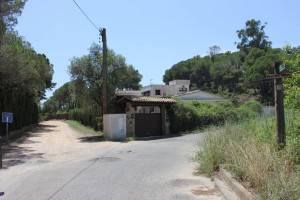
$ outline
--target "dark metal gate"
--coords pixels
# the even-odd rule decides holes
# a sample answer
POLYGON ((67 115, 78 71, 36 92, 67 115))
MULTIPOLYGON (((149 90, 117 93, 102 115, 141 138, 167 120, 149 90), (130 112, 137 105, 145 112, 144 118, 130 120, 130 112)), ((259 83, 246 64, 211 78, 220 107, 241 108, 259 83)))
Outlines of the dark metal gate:
POLYGON ((135 136, 138 137, 158 136, 160 136, 162 135, 162 121, 161 114, 159 113, 153 113, 149 114, 141 113, 136 113, 135 116, 135 136))

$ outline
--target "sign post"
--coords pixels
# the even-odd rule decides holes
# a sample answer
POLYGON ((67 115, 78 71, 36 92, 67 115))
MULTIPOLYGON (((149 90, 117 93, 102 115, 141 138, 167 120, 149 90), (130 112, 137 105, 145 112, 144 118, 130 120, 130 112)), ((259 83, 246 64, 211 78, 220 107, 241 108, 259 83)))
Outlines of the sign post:
MULTIPOLYGON (((5 123, 6 125, 6 141, 8 144, 9 134, 9 124, 12 123, 13 123, 13 113, 7 112, 2 112, 2 123, 5 123)), ((3 140, 0 134, 0 170, 2 167, 2 148, 3 140)))
POLYGON ((2 169, 2 138, 0 134, 0 169, 2 169))
POLYGON ((274 84, 274 98, 276 117, 276 132, 277 144, 279 149, 283 149, 285 147, 286 143, 285 123, 284 104, 284 90, 283 79, 286 78, 290 78, 292 74, 288 70, 282 61, 275 61, 273 65, 274 70, 274 74, 272 74, 268 75, 266 79, 262 79, 265 80, 273 80, 274 84))
POLYGON ((2 123, 6 123, 6 141, 8 144, 9 136, 9 124, 13 122, 13 113, 7 112, 2 112, 2 123))
POLYGON ((274 79, 274 91, 275 101, 276 119, 277 125, 276 129, 277 137, 277 143, 280 149, 284 148, 286 142, 285 139, 285 125, 284 106, 284 96, 283 79, 280 75, 284 70, 285 68, 282 64, 281 62, 275 62, 274 67, 274 74, 278 76, 279 75, 279 77, 274 79))
POLYGON ((8 125, 7 120, 8 122, 8 117, 6 117, 6 138, 7 144, 9 139, 8 132, 8 125))

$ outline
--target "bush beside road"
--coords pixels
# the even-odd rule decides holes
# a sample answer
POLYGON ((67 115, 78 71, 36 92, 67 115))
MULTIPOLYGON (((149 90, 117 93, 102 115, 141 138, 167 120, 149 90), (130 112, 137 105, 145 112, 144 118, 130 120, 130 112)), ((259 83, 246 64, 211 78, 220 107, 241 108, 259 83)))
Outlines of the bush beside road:
POLYGON ((234 121, 240 121, 246 119, 252 118, 256 116, 261 114, 262 110, 261 104, 257 101, 251 100, 239 106, 237 106, 230 102, 208 102, 186 101, 180 101, 176 104, 171 106, 169 110, 170 122, 171 126, 170 128, 172 133, 175 133, 189 131, 206 128, 209 126, 223 125, 225 122, 234 121))
POLYGON ((219 170, 221 166, 224 167, 234 174, 236 178, 255 190, 259 194, 262 199, 270 199, 274 200, 287 199, 300 199, 300 174, 299 170, 300 158, 300 113, 295 111, 289 111, 287 114, 287 145, 284 150, 278 151, 275 142, 275 118, 266 118, 260 117, 234 124, 230 123, 221 128, 209 132, 206 136, 202 145, 197 154, 197 158, 200 164, 200 171, 204 172, 211 176, 215 171, 219 170))

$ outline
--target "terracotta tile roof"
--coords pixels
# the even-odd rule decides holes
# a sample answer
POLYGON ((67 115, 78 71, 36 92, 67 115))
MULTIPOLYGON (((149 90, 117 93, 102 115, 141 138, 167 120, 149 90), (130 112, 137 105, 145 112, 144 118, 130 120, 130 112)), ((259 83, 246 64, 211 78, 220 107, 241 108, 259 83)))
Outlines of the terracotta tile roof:
POLYGON ((139 97, 135 97, 131 99, 132 102, 145 103, 164 103, 169 104, 176 103, 176 100, 169 98, 153 97, 146 96, 143 96, 139 97))
POLYGON ((126 90, 128 91, 118 90, 120 91, 116 91, 115 94, 118 96, 142 96, 142 92, 138 90, 126 90))

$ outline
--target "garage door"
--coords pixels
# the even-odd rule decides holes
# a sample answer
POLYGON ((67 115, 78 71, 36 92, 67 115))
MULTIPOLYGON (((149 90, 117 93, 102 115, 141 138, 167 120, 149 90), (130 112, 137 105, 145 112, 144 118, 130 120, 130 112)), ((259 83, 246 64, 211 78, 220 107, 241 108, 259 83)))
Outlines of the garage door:
POLYGON ((142 137, 157 136, 161 136, 162 134, 162 125, 161 114, 159 113, 146 114, 144 113, 136 113, 135 116, 135 133, 136 137, 142 137))

